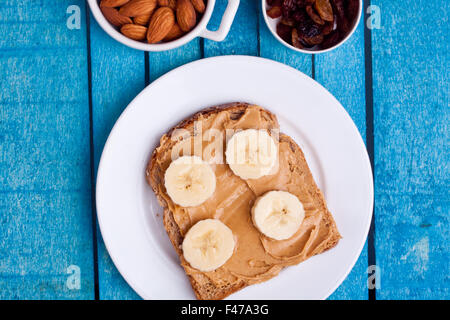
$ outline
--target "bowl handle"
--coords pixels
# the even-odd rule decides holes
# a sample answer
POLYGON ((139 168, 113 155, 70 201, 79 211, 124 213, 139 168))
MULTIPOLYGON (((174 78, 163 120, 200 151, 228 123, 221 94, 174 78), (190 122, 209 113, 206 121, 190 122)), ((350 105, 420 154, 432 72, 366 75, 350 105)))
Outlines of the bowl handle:
POLYGON ((225 10, 219 27, 217 31, 212 31, 205 29, 199 36, 212 40, 217 41, 223 41, 227 35, 233 22, 236 13, 239 6, 240 0, 228 0, 228 4, 225 10))

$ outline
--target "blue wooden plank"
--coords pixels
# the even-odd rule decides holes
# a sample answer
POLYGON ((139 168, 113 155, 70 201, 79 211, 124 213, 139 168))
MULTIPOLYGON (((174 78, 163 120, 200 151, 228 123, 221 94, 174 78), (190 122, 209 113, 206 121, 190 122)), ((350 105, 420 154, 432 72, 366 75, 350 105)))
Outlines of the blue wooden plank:
MULTIPOLYGON (((365 95, 365 68, 364 45, 364 22, 361 20, 355 32, 350 39, 340 47, 330 52, 315 55, 315 79, 331 92, 341 103, 350 115, 358 128, 361 135, 365 139, 366 128, 365 95)), ((368 299, 367 275, 368 261, 367 243, 359 258, 351 272, 346 279, 329 299, 368 299)))
POLYGON ((99 283, 99 296, 100 300, 136 300, 140 299, 136 292, 132 289, 118 271, 111 259, 99 232, 98 230, 98 261, 99 283))
MULTIPOLYGON (((210 40, 205 40, 204 45, 204 53, 205 57, 236 54, 243 55, 258 55, 258 25, 259 3, 258 1, 241 1, 231 28, 225 40, 221 42, 217 42, 210 40)), ((227 0, 218 0, 216 3, 212 17, 208 24, 208 30, 216 30, 219 26, 226 6, 228 2, 227 0)))
POLYGON ((368 300, 368 284, 367 286, 368 275, 367 271, 368 265, 367 240, 358 260, 353 268, 347 277, 341 285, 337 288, 333 294, 329 296, 329 300, 368 300))
MULTIPOLYGON (((129 103, 145 86, 145 57, 144 52, 129 48, 119 43, 107 35, 100 27, 91 14, 90 21, 91 60, 92 76, 92 104, 93 126, 94 159, 96 172, 104 144, 116 120, 129 103)), ((115 267, 106 249, 100 233, 98 230, 98 259, 99 299, 138 299, 138 295, 131 289, 115 267)))
POLYGON ((312 71, 312 60, 311 55, 307 54, 299 53, 288 48, 281 44, 272 34, 269 30, 267 26, 261 13, 259 13, 259 21, 260 55, 262 57, 274 60, 285 64, 297 69, 302 72, 311 77, 312 71))
POLYGON ((149 53, 149 75, 150 81, 155 80, 167 72, 187 63, 197 60, 201 58, 200 39, 196 38, 181 47, 169 51, 161 52, 153 52, 149 53))
POLYGON ((372 30, 375 161, 375 172, 376 260, 381 272, 381 287, 377 292, 377 299, 450 299, 449 257, 450 245, 449 226, 449 195, 450 179, 448 162, 449 120, 449 55, 450 49, 448 40, 450 7, 448 2, 419 0, 398 2, 385 0, 376 0, 372 3, 379 6, 382 17, 381 29, 372 30))
POLYGON ((85 28, 69 30, 66 26, 66 8, 73 4, 79 6, 83 15, 85 3, 80 0, 52 1, 48 0, 23 2, 8 0, 0 4, 0 68, 1 78, 0 89, 0 202, 0 299, 90 299, 94 297, 93 252, 91 213, 88 85, 85 28), (76 278, 80 275, 80 287, 76 278))

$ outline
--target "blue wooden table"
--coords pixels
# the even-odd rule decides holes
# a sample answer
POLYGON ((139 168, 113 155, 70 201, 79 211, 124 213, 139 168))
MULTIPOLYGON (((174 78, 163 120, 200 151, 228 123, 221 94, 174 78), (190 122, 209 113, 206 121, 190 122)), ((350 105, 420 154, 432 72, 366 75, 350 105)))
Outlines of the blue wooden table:
MULTIPOLYGON (((96 23, 82 0, 0 0, 0 299, 135 299, 139 298, 121 277, 108 255, 97 226, 94 199, 96 170, 105 140, 117 118, 131 100, 147 85, 167 71, 191 61, 211 56, 237 54, 259 56, 279 61, 295 68, 314 78, 336 96, 352 117, 365 141, 374 168, 375 204, 373 224, 365 247, 351 273, 330 299, 450 299, 449 164, 449 25, 450 5, 448 1, 404 0, 364 0, 365 15, 352 38, 337 50, 317 55, 297 54, 278 43, 268 30, 262 18, 259 0, 242 0, 232 28, 226 40, 220 43, 197 39, 178 49, 160 53, 146 53, 125 47, 108 36, 96 23), (68 28, 67 20, 79 7, 81 16, 80 26, 68 28), (370 291, 368 284, 375 271, 377 275, 376 289, 370 291)), ((210 26, 218 25, 227 0, 218 0, 210 26)))

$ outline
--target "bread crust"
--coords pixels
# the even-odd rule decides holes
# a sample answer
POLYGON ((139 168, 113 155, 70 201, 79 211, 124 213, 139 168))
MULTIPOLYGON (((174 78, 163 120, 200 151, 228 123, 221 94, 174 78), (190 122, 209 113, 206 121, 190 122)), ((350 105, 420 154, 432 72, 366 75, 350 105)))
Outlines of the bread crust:
MULTIPOLYGON (((146 172, 146 179, 148 183, 152 188, 161 206, 164 208, 163 219, 164 226, 174 248, 179 256, 180 260, 184 261, 181 246, 183 239, 182 234, 165 200, 159 192, 158 185, 164 182, 160 180, 164 173, 158 171, 157 161, 159 148, 155 148, 149 161, 146 172)), ((190 275, 188 275, 191 284, 197 298, 201 300, 220 300, 241 289, 252 284, 242 280, 227 287, 223 288, 216 287, 208 278, 200 273, 195 276, 201 278, 197 279, 190 275)), ((249 104, 240 102, 235 102, 207 108, 202 110, 183 120, 167 132, 166 136, 170 136, 173 131, 177 129, 191 129, 195 121, 202 117, 207 117, 212 114, 226 110, 237 117, 244 113, 249 104)), ((339 233, 335 222, 329 210, 325 208, 325 214, 323 218, 330 231, 330 236, 327 241, 318 247, 313 253, 313 255, 319 254, 334 247, 338 242, 341 237, 339 233)), ((280 133, 279 139, 289 143, 292 150, 298 158, 306 163, 306 160, 302 151, 292 138, 284 134, 280 133)), ((313 193, 326 208, 326 203, 322 193, 313 180, 311 187, 313 193)), ((272 120, 277 124, 276 116, 267 110, 263 109, 272 120)), ((173 147, 169 144, 168 148, 173 147)))

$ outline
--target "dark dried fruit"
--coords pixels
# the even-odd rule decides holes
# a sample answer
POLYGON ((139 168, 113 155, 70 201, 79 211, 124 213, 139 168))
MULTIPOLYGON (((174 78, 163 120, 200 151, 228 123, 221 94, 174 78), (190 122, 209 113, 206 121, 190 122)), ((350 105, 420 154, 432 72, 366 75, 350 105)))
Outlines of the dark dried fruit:
POLYGON ((318 35, 311 37, 302 37, 302 40, 308 44, 308 45, 312 46, 317 45, 323 42, 324 38, 325 37, 321 34, 318 34, 318 35))
POLYGON ((277 34, 285 41, 289 43, 290 43, 291 39, 291 31, 292 27, 285 25, 281 23, 278 23, 277 26, 277 34))
POLYGON ((321 34, 321 30, 320 26, 316 24, 308 17, 309 18, 299 22, 297 28, 298 32, 301 37, 307 37, 309 38, 314 37, 320 34, 321 34))
POLYGON ((306 6, 314 4, 314 2, 317 0, 297 0, 297 6, 300 7, 306 7, 306 6))
POLYGON ((267 4, 270 6, 279 6, 281 7, 283 0, 267 0, 267 4))
POLYGON ((296 3, 297 7, 305 7, 307 4, 306 0, 297 0, 296 3))
POLYGON ((346 12, 347 17, 350 21, 355 20, 359 12, 359 0, 347 0, 346 12))
POLYGON ((279 6, 274 6, 267 10, 267 15, 272 18, 276 18, 281 17, 282 13, 281 7, 279 6))
POLYGON ((306 11, 309 16, 316 24, 323 25, 325 23, 320 16, 316 13, 312 7, 313 6, 307 6, 306 9, 306 11))
POLYGON ((288 26, 293 27, 296 25, 296 21, 292 18, 283 18, 280 20, 280 24, 281 23, 288 26))
POLYGON ((291 16, 298 7, 297 6, 296 0, 284 0, 282 6, 282 11, 283 17, 287 18, 291 16))
POLYGON ((321 45, 322 48, 325 49, 329 48, 337 44, 340 40, 340 36, 338 30, 335 30, 327 36, 325 38, 321 45))
POLYGON ((327 35, 331 33, 333 31, 334 27, 334 22, 328 22, 323 26, 322 30, 322 34, 325 35, 327 35))
POLYGON ((345 14, 344 5, 344 0, 330 0, 333 2, 331 2, 335 12, 337 14, 338 18, 343 18, 345 14))
POLYGON ((315 4, 315 8, 318 13, 323 20, 328 21, 333 21, 334 19, 333 14, 333 10, 329 0, 316 0, 315 4))
POLYGON ((337 15, 337 29, 339 30, 342 35, 347 33, 350 29, 350 25, 345 15, 345 5, 344 0, 332 0, 332 3, 335 11, 337 15))
POLYGON ((304 47, 301 43, 299 38, 297 29, 293 28, 292 30, 291 37, 292 45, 297 48, 303 49, 304 47))
POLYGON ((305 10, 301 9, 298 9, 292 16, 292 17, 296 22, 300 22, 301 21, 307 19, 307 15, 305 10))
POLYGON ((337 27, 339 31, 343 34, 345 34, 349 32, 351 28, 351 26, 346 16, 345 15, 342 19, 338 19, 338 22, 337 27))
POLYGON ((311 48, 311 50, 331 48, 337 44, 350 32, 358 14, 360 9, 360 0, 267 0, 267 4, 270 6, 267 11, 268 15, 274 18, 281 18, 277 25, 277 33, 283 40, 297 48, 311 48))

